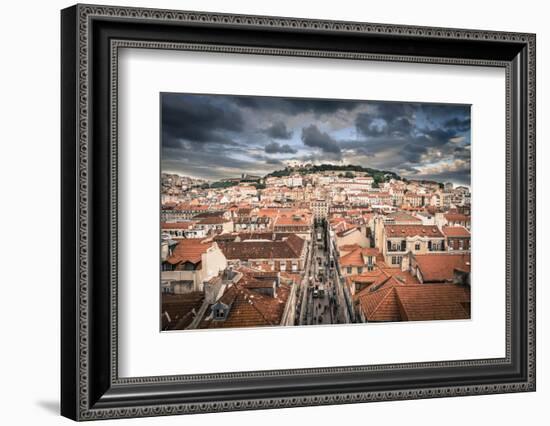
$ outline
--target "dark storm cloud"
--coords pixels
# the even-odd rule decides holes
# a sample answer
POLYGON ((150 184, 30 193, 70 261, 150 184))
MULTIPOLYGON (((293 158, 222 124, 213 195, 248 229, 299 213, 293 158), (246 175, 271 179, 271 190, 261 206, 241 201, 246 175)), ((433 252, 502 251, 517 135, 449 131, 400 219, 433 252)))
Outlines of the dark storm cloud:
POLYGON ((295 115, 303 113, 311 113, 317 116, 334 113, 340 110, 347 111, 351 111, 361 104, 357 101, 312 99, 290 98, 256 97, 241 97, 239 96, 234 98, 237 105, 257 111, 269 111, 291 115, 295 115))
POLYGON ((338 142, 325 132, 321 132, 314 124, 302 129, 302 133, 301 138, 304 145, 315 148, 320 148, 324 153, 340 154, 341 150, 338 142))
POLYGON ((471 156, 471 152, 469 148, 470 147, 456 147, 452 149, 452 154, 455 158, 465 160, 469 160, 471 156))
MULTIPOLYGON (((415 164, 435 162, 451 158, 457 142, 462 141, 469 144, 469 130, 470 126, 469 107, 461 105, 432 105, 388 103, 374 104, 368 111, 358 114, 355 120, 355 125, 359 134, 366 138, 357 145, 364 144, 369 147, 369 151, 381 156, 391 151, 393 155, 386 159, 388 166, 397 167, 402 169, 413 168, 415 164)), ((353 148, 354 144, 346 143, 341 146, 347 148, 353 148)), ((466 154, 460 150, 461 158, 466 154)))
POLYGON ((217 98, 195 95, 181 95, 163 94, 162 99, 162 122, 163 146, 179 147, 184 140, 197 145, 209 143, 215 143, 229 145, 235 145, 234 140, 230 137, 230 133, 241 132, 244 128, 244 122, 240 111, 234 106, 223 98, 217 98))
POLYGON ((294 148, 287 144, 282 144, 282 145, 277 142, 272 142, 267 145, 266 145, 264 149, 266 153, 273 154, 293 154, 297 152, 294 148))
POLYGON ((188 176, 200 177, 207 179, 218 179, 239 176, 245 171, 254 174, 264 174, 268 173, 274 169, 274 165, 269 165, 262 159, 253 158, 249 159, 236 158, 232 156, 228 155, 226 151, 217 149, 216 145, 208 144, 201 150, 173 148, 163 148, 162 157, 162 171, 178 172, 188 176))
POLYGON ((213 179, 240 175, 243 171, 254 174, 264 174, 286 165, 284 157, 303 162, 358 164, 380 169, 397 171, 410 178, 430 176, 434 181, 446 179, 469 184, 470 136, 470 107, 466 105, 434 104, 363 101, 212 95, 162 94, 162 147, 163 169, 213 179), (440 166, 460 160, 465 170, 440 166))
POLYGON ((367 113, 360 113, 357 117, 355 123, 356 127, 363 135, 368 136, 379 136, 385 134, 387 130, 388 124, 386 121, 367 113))
POLYGON ((406 159, 408 163, 416 163, 420 161, 423 155, 427 154, 428 150, 426 146, 418 145, 411 143, 406 143, 403 147, 401 152, 406 159))
POLYGON ((455 117, 462 119, 470 118, 470 106, 468 105, 433 104, 425 103, 427 104, 417 103, 417 112, 426 117, 426 119, 432 122, 438 122, 440 123, 451 119, 455 117))
POLYGON ((406 104, 384 103, 379 103, 373 111, 358 114, 355 123, 355 125, 359 132, 366 136, 370 136, 391 135, 396 137, 408 135, 413 130, 414 116, 414 108, 410 105, 406 104))
POLYGON ((469 165, 467 169, 451 171, 443 171, 438 173, 432 174, 425 174, 413 176, 413 178, 438 181, 439 182, 447 182, 449 181, 457 183, 457 184, 470 185, 471 179, 471 175, 469 165))
POLYGON ((471 126, 471 121, 469 117, 463 118, 454 117, 454 118, 447 120, 444 124, 445 127, 449 129, 453 129, 459 132, 464 132, 469 131, 469 130, 471 126))
POLYGON ((413 145, 420 146, 427 148, 434 147, 440 147, 447 144, 451 143, 451 139, 452 139, 460 135, 456 132, 445 129, 439 128, 437 129, 421 129, 422 133, 418 135, 412 135, 409 139, 409 143, 413 145))
POLYGON ((278 121, 263 131, 265 134, 272 138, 277 139, 290 139, 292 136, 292 132, 288 130, 284 122, 278 121))
POLYGON ((363 145, 364 143, 363 141, 363 144, 355 147, 351 149, 346 148, 346 152, 352 155, 361 155, 367 157, 374 157, 375 155, 370 149, 363 145))
POLYGON ((282 165, 285 164, 281 161, 277 159, 269 158, 268 157, 265 161, 266 164, 275 165, 282 165))

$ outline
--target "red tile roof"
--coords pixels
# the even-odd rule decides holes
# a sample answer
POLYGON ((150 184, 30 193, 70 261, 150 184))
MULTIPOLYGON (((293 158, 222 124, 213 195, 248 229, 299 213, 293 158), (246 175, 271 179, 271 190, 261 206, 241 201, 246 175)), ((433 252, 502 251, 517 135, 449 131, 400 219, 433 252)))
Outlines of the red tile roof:
POLYGON ((444 226, 442 230, 444 234, 448 237, 460 237, 465 238, 470 237, 470 232, 465 228, 461 226, 444 226))
POLYGON ((470 291, 468 287, 451 284, 434 284, 400 285, 395 282, 389 282, 376 291, 370 291, 366 289, 359 294, 357 299, 359 307, 368 321, 405 321, 466 319, 470 318, 470 291))
POLYGON ((408 286, 396 288, 397 295, 399 300, 401 313, 403 320, 416 321, 462 319, 470 319, 470 291, 469 287, 452 284, 420 284, 422 285, 408 286))
POLYGON ((469 272, 471 267, 470 253, 439 253, 435 254, 419 254, 414 257, 419 268, 424 282, 439 282, 452 281, 454 276, 454 270, 457 269, 461 271, 469 272))
POLYGON ((177 264, 185 262, 190 262, 195 264, 201 261, 202 256, 212 245, 212 243, 203 242, 206 240, 200 239, 183 239, 178 242, 172 254, 166 261, 172 264, 177 264))
POLYGON ((369 286, 360 292, 355 294, 354 298, 357 298, 372 286, 378 286, 382 284, 388 280, 391 276, 387 273, 379 268, 375 268, 374 270, 370 271, 364 271, 360 274, 353 275, 346 278, 347 281, 356 283, 365 284, 369 286))
POLYGON ((460 213, 448 213, 444 215, 445 219, 450 222, 469 222, 471 217, 460 213))
POLYGON ((201 292, 191 292, 189 293, 176 295, 163 293, 162 296, 162 330, 182 330, 189 326, 193 320, 195 315, 199 310, 204 300, 204 294, 201 292))
POLYGON ((182 204, 178 204, 175 208, 175 210, 190 211, 201 211, 208 210, 208 206, 204 205, 194 205, 183 203, 182 204))
POLYGON ((297 216, 278 216, 275 221, 274 226, 308 226, 311 224, 308 218, 307 218, 303 216, 299 216, 295 215, 297 216))
POLYGON ((401 321, 401 315, 399 310, 399 306, 394 289, 394 286, 387 286, 371 293, 367 288, 362 292, 362 296, 358 298, 358 304, 364 315, 367 321, 401 321))
POLYGON ((422 220, 418 218, 409 214, 402 212, 398 211, 388 214, 386 217, 394 220, 396 223, 401 222, 412 222, 420 224, 422 220))
POLYGON ((400 237, 412 237, 416 236, 427 237, 442 238, 444 236, 438 228, 437 226, 433 225, 385 225, 384 229, 387 236, 391 238, 400 237))
POLYGON ((169 222, 162 222, 161 225, 161 229, 188 229, 193 225, 197 222, 173 222, 175 223, 169 222))
MULTIPOLYGON (((222 321, 216 321, 211 319, 204 319, 200 325, 200 328, 228 328, 247 327, 276 326, 280 324, 290 292, 290 286, 282 283, 277 289, 277 297, 272 297, 237 284, 230 287, 219 300, 230 307, 228 317, 222 321)), ((207 312, 206 318, 209 316, 209 312, 207 312)))
POLYGON ((420 283, 417 278, 407 271, 402 271, 397 268, 391 268, 386 266, 378 265, 386 273, 391 276, 395 278, 398 282, 410 285, 411 284, 418 284, 420 283))
MULTIPOLYGON (((338 247, 338 249, 340 253, 344 252, 351 252, 359 248, 362 248, 357 244, 346 244, 338 247)), ((348 253, 344 253, 346 254, 348 253)))
POLYGON ((340 266, 364 266, 365 262, 363 256, 375 256, 375 257, 379 254, 379 250, 375 248, 355 248, 352 252, 348 253, 340 258, 340 266))
POLYGON ((305 241, 294 234, 290 234, 286 239, 282 241, 278 240, 274 241, 255 241, 229 242, 222 245, 222 250, 227 259, 238 259, 242 260, 257 259, 292 259, 300 257, 305 241))

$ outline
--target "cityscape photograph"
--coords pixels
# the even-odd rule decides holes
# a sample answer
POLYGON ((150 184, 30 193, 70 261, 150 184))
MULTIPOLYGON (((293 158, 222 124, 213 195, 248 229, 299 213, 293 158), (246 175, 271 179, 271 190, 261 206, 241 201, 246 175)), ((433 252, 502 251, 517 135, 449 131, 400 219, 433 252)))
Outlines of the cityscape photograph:
POLYGON ((470 105, 206 94, 160 93, 161 131, 160 220, 160 327, 161 331, 323 325, 415 321, 469 320, 471 313, 471 248, 470 105))

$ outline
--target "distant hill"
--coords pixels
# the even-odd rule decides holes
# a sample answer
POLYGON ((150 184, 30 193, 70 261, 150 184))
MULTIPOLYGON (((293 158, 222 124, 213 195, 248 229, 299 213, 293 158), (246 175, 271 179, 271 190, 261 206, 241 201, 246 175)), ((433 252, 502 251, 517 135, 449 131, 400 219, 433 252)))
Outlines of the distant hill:
POLYGON ((405 181, 407 179, 404 179, 396 173, 391 171, 385 171, 357 165, 344 165, 323 164, 319 165, 309 165, 306 167, 287 167, 284 169, 272 172, 264 177, 279 177, 288 176, 292 174, 303 174, 301 175, 311 174, 319 172, 332 171, 337 171, 342 172, 343 177, 347 174, 353 174, 353 172, 364 172, 369 174, 377 184, 388 181, 391 179, 401 180, 405 181))
MULTIPOLYGON (((355 172, 363 172, 373 177, 374 181, 374 187, 378 187, 378 185, 391 179, 407 182, 415 182, 423 184, 438 184, 441 188, 444 184, 430 180, 413 180, 404 178, 392 171, 382 170, 356 165, 344 165, 322 164, 320 165, 308 165, 304 167, 294 167, 288 166, 283 169, 274 171, 264 176, 263 178, 274 177, 283 177, 295 174, 305 175, 329 171, 338 172, 344 177, 353 177, 355 172)), ((205 183, 200 187, 205 188, 225 188, 237 185, 241 182, 249 183, 259 189, 265 188, 261 178, 254 176, 255 180, 253 183, 245 177, 237 178, 225 179, 209 183, 205 183)))

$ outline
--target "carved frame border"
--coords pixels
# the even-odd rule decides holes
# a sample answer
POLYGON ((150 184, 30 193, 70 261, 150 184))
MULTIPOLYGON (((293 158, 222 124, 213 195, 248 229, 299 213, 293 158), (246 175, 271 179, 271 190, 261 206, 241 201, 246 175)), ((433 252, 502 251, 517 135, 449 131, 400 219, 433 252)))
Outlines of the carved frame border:
MULTIPOLYGON (((120 417, 133 417, 301 406, 470 395, 535 390, 535 38, 533 34, 348 22, 272 17, 85 5, 78 5, 77 120, 78 231, 76 238, 78 256, 77 299, 78 344, 77 383, 78 396, 77 419, 86 420, 120 417), (144 21, 168 21, 248 26, 264 28, 298 28, 307 30, 369 33, 378 34, 404 34, 418 37, 478 40, 496 40, 523 43, 527 45, 528 68, 527 81, 528 104, 527 131, 528 136, 527 151, 528 184, 526 198, 528 209, 527 293, 528 297, 528 380, 524 382, 474 386, 453 386, 445 388, 405 389, 396 391, 341 393, 300 397, 267 398, 213 402, 194 404, 168 404, 128 408, 91 408, 88 385, 89 373, 88 285, 89 203, 88 119, 90 94, 89 89, 90 22, 94 17, 133 19, 144 21)), ((112 163, 111 178, 111 202, 114 207, 117 201, 117 158, 116 141, 118 48, 144 48, 212 51, 249 54, 290 55, 386 61, 440 63, 506 67, 507 160, 507 208, 510 204, 510 131, 509 125, 510 107, 510 68, 507 62, 441 58, 422 58, 411 56, 380 55, 288 49, 255 48, 174 43, 149 42, 137 40, 113 40, 111 44, 111 120, 112 163)), ((295 375, 348 371, 467 365, 477 365, 508 362, 510 358, 510 314, 509 309, 510 291, 509 268, 510 238, 507 238, 506 331, 506 359, 495 359, 353 367, 340 367, 317 369, 284 370, 192 376, 169 376, 120 379, 117 373, 117 295, 116 290, 117 262, 117 236, 116 206, 112 209, 111 272, 111 324, 112 348, 111 381, 116 384, 168 383, 189 380, 210 380, 222 377, 237 378, 254 376, 295 375)), ((509 211, 507 213, 507 235, 510 227, 509 211)))

